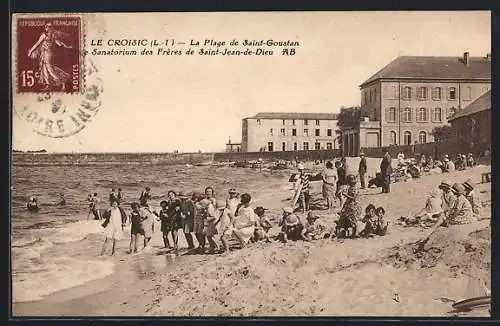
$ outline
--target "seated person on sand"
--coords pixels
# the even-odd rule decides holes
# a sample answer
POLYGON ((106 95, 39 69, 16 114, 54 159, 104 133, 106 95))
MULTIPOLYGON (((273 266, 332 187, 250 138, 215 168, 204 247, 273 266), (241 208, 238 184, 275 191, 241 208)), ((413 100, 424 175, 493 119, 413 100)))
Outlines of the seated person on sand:
POLYGON ((456 171, 455 170, 455 166, 453 162, 449 160, 448 155, 445 155, 443 160, 443 164, 441 165, 441 169, 443 173, 450 172, 456 171))
POLYGON ((424 208, 413 216, 407 217, 404 221, 406 225, 416 225, 427 226, 429 222, 433 224, 437 221, 440 215, 444 213, 442 206, 442 192, 438 189, 433 189, 429 194, 429 196, 426 201, 424 208))
POLYGON ((260 206, 254 210, 254 212, 258 218, 258 222, 254 233, 254 240, 257 241, 265 240, 266 242, 270 242, 269 234, 269 230, 273 227, 269 220, 265 214, 266 209, 260 206))
POLYGON ((279 224, 281 227, 281 231, 278 236, 278 240, 286 243, 288 240, 292 240, 296 241, 301 239, 301 234, 303 226, 301 222, 297 216, 293 212, 293 208, 289 206, 283 207, 283 215, 282 219, 279 224))
POLYGON ((325 230, 325 226, 322 224, 315 221, 320 217, 311 213, 313 212, 309 212, 307 217, 306 222, 303 226, 301 233, 301 237, 304 241, 308 241, 317 240, 323 238, 323 237, 325 230))
POLYGON ((375 178, 370 179, 368 183, 368 188, 372 188, 372 186, 374 186, 378 188, 383 186, 384 182, 384 180, 381 174, 382 173, 376 173, 376 174, 375 178))
POLYGON ((234 228, 233 234, 239 242, 242 248, 248 243, 250 239, 254 234, 257 223, 257 217, 255 216, 254 209, 250 206, 251 196, 247 193, 241 194, 241 205, 237 211, 234 220, 233 224, 234 228))
POLYGON ((388 227, 389 223, 385 219, 385 210, 384 208, 380 206, 375 210, 376 218, 373 225, 374 225, 374 229, 373 231, 376 235, 383 236, 386 234, 388 227))
POLYGON ((451 184, 448 180, 443 180, 439 186, 437 187, 442 190, 443 194, 442 195, 442 207, 445 214, 447 214, 453 205, 455 200, 456 200, 456 197, 451 188, 451 184))
POLYGON ((373 235, 375 228, 375 221, 377 217, 376 216, 375 212, 376 208, 373 204, 369 204, 365 209, 365 215, 362 219, 361 222, 365 224, 363 229, 359 232, 359 236, 364 237, 369 237, 373 235))
POLYGON ((27 205, 27 210, 31 212, 38 212, 40 208, 39 207, 37 201, 38 200, 34 197, 31 197, 28 202, 27 205))
POLYGON ((357 232, 361 232, 364 227, 364 223, 361 222, 362 216, 362 210, 359 201, 359 189, 357 185, 357 181, 355 175, 350 174, 346 176, 346 180, 348 184, 347 190, 342 194, 346 199, 344 204, 339 214, 339 219, 337 223, 337 230, 344 230, 344 235, 349 236, 353 238, 356 237, 357 232))
POLYGON ((432 229, 434 231, 437 227, 441 226, 467 224, 477 221, 472 211, 472 207, 470 203, 465 196, 465 190, 464 186, 456 182, 451 189, 456 195, 456 199, 453 204, 450 210, 445 214, 441 214, 432 229))
POLYGON ((472 208, 474 214, 479 215, 481 211, 480 210, 482 205, 479 201, 475 194, 471 179, 468 179, 467 181, 463 183, 463 185, 465 189, 465 196, 471 204, 472 208))

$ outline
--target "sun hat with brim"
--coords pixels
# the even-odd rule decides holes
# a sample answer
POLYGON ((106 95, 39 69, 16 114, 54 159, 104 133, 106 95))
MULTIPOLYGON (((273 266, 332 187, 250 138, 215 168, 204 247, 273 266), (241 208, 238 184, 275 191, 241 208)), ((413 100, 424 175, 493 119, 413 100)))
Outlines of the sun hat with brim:
POLYGON ((440 189, 447 189, 451 188, 451 184, 450 182, 446 180, 447 181, 442 181, 440 185, 439 186, 440 189))
POLYGON ((464 186, 458 183, 456 183, 451 187, 452 191, 456 194, 461 195, 465 193, 465 189, 464 186))
POLYGON ((168 202, 164 200, 163 199, 160 203, 160 206, 164 207, 162 206, 167 206, 168 204, 168 202))
POLYGON ((291 213, 289 214, 293 213, 293 208, 289 206, 287 206, 283 208, 283 211, 286 213, 291 213))
POLYGON ((231 193, 236 194, 237 192, 235 188, 230 188, 228 192, 229 193, 231 193))
POLYGON ((181 191, 179 191, 179 194, 178 192, 177 197, 182 197, 184 198, 188 196, 186 193, 187 192, 181 191))
POLYGON ((288 226, 294 226, 299 224, 299 220, 297 216, 293 214, 291 215, 290 215, 286 218, 285 219, 285 225, 288 226))
POLYGON ((364 152, 362 152, 358 155, 362 156, 365 156, 364 152))
POLYGON ((463 184, 464 188, 469 191, 473 190, 475 188, 472 186, 472 182, 470 179, 466 181, 463 184))

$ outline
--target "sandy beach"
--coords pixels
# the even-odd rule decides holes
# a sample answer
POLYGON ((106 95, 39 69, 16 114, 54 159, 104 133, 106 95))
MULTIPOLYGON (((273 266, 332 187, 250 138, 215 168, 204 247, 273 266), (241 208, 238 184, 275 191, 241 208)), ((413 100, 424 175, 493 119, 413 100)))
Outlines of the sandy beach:
MULTIPOLYGON (((97 260, 112 260, 115 264, 114 274, 51 294, 38 301, 13 303, 13 316, 273 316, 490 316, 487 309, 464 313, 453 312, 451 302, 485 294, 490 289, 491 247, 490 230, 491 208, 491 183, 481 184, 481 173, 490 171, 490 166, 484 165, 470 169, 444 174, 424 174, 421 178, 405 182, 392 183, 390 194, 380 194, 380 188, 363 190, 361 198, 363 207, 370 203, 386 208, 386 217, 392 222, 387 236, 370 239, 320 240, 314 242, 256 243, 224 255, 186 255, 184 250, 178 257, 164 253, 162 249, 161 232, 155 232, 151 251, 133 255, 122 254, 128 247, 128 238, 120 240, 118 257, 96 257, 97 260), (398 218, 418 211, 424 205, 427 193, 444 179, 454 182, 462 182, 470 178, 476 186, 475 190, 483 204, 481 220, 474 224, 441 228, 431 235, 430 231, 415 227, 403 227, 395 223, 398 218), (428 237, 428 242, 419 242, 428 237)), ((291 195, 290 186, 287 181, 290 171, 282 171, 278 174, 265 171, 253 183, 253 207, 261 205, 269 209, 269 216, 276 221, 291 195)), ((84 247, 77 241, 65 245, 76 256, 97 248, 84 247)), ((314 211, 327 226, 332 226, 333 217, 322 209, 314 211)), ((368 175, 374 175, 380 159, 370 159, 368 175)), ((320 183, 312 183, 315 202, 320 202, 320 183)), ((348 160, 350 170, 356 170, 358 158, 348 160)), ((180 239, 181 247, 187 246, 181 234, 180 239)), ((276 225, 271 232, 279 231, 276 225)), ((94 233, 91 237, 102 236, 94 233)))

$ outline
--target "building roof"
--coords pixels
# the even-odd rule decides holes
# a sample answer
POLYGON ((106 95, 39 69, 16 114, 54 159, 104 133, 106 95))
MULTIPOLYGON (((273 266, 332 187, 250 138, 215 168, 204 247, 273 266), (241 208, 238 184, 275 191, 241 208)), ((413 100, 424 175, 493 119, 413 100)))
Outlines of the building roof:
POLYGON ((250 118, 257 119, 276 119, 299 120, 337 120, 338 114, 336 113, 311 113, 289 112, 261 112, 250 118))
POLYGON ((468 116, 476 113, 479 112, 487 110, 491 110, 491 91, 488 91, 482 95, 462 110, 458 112, 448 119, 448 121, 456 120, 456 119, 468 116))
POLYGON ((467 66, 464 62, 463 57, 415 56, 400 56, 395 59, 364 82, 359 86, 361 87, 380 79, 434 79, 438 80, 443 79, 462 79, 466 80, 483 79, 487 79, 491 80, 491 59, 480 57, 469 57, 469 63, 467 66))

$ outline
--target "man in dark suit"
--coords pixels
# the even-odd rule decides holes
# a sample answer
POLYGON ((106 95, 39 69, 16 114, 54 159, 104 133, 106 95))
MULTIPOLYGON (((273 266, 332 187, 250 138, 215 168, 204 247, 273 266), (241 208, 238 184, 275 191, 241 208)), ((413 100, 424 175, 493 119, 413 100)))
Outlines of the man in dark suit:
POLYGON ((391 162, 392 160, 390 155, 389 154, 387 149, 383 150, 384 155, 380 165, 381 175, 384 181, 383 184, 382 189, 382 193, 389 193, 390 191, 390 184, 391 182, 390 177, 392 173, 392 169, 391 162))
POLYGON ((361 184, 361 189, 366 189, 365 176, 367 169, 367 164, 365 156, 363 152, 361 152, 360 155, 361 159, 359 165, 358 171, 361 184))

